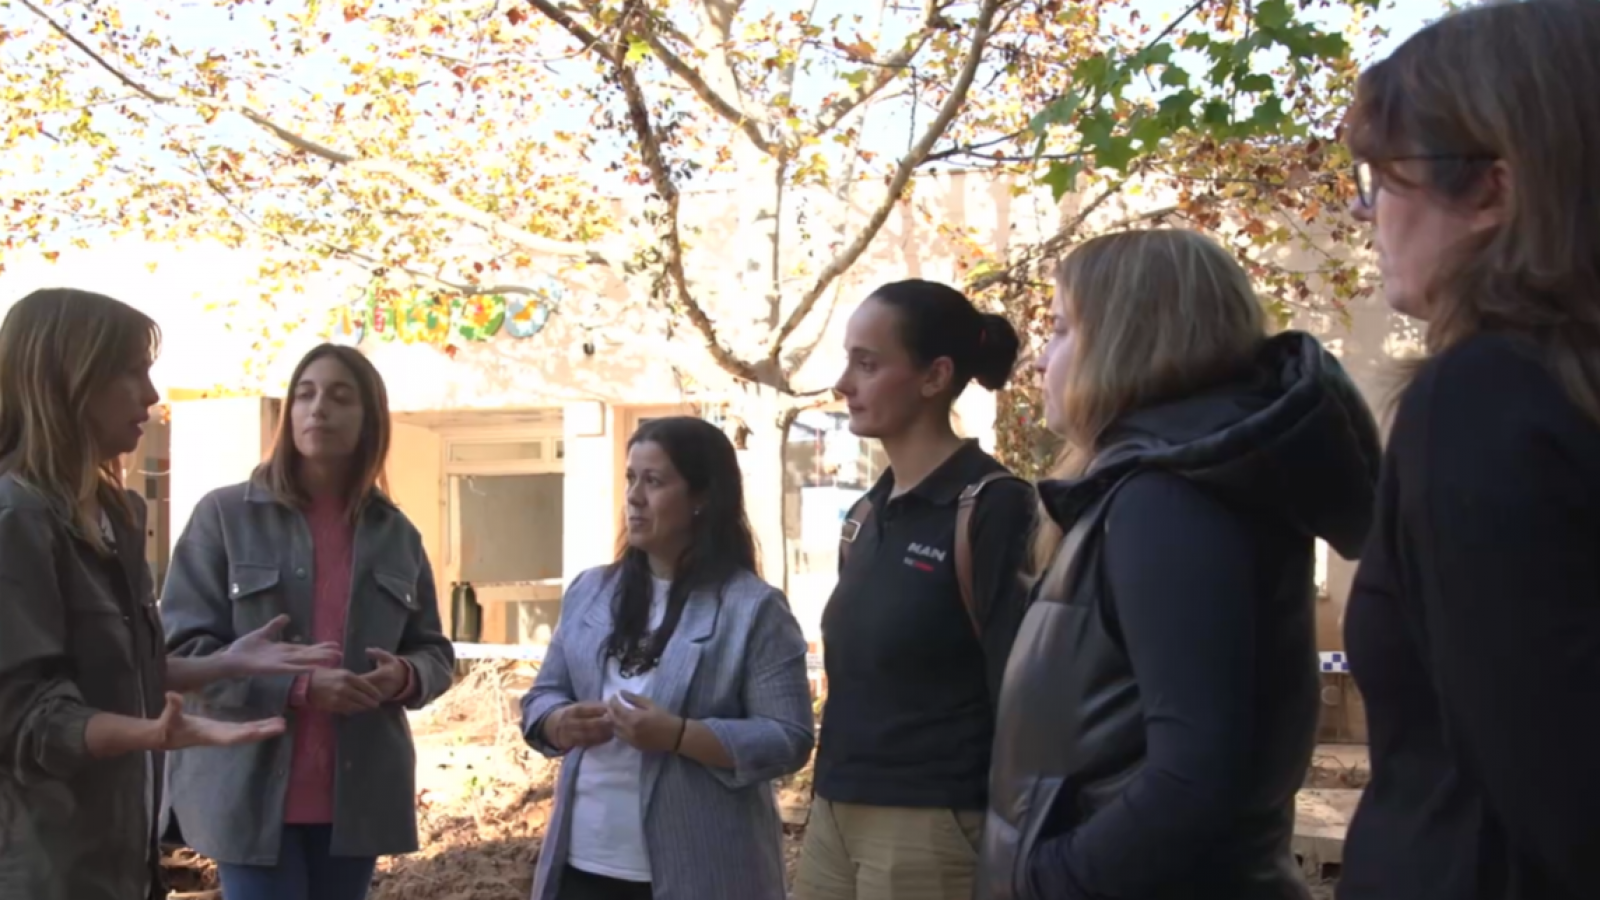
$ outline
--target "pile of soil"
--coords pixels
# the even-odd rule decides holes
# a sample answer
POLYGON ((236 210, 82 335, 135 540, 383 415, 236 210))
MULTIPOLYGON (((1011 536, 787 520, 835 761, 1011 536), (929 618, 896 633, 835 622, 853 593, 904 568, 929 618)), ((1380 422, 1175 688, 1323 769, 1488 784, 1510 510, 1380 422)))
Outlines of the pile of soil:
MULTIPOLYGON (((436 705, 411 719, 418 756, 418 816, 420 853, 381 860, 370 900, 527 900, 544 828, 550 817, 558 765, 527 749, 520 734, 516 700, 530 683, 532 672, 515 663, 479 665, 436 705)), ((175 900, 221 900, 213 865, 187 848, 170 851, 163 860, 175 900)), ((791 878, 801 849, 810 777, 809 768, 779 784, 779 801, 784 813, 785 853, 791 878)), ((1308 775, 1307 787, 1359 787, 1366 773, 1340 770, 1320 761, 1308 775)), ((1314 898, 1332 898, 1332 883, 1314 886, 1314 898)))

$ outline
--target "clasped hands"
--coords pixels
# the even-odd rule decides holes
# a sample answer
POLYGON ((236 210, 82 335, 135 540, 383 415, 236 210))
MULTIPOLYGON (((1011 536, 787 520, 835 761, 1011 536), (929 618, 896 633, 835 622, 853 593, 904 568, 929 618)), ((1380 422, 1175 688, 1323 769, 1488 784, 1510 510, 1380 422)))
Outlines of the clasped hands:
POLYGON ((557 709, 546 718, 544 728, 546 740, 562 751, 603 744, 615 738, 641 751, 670 753, 677 751, 686 725, 684 719, 665 710, 643 696, 623 691, 606 702, 577 702, 557 709))
POLYGON ((342 715, 356 714, 376 709, 384 703, 397 699, 409 680, 409 672, 406 662, 382 649, 369 648, 366 653, 376 664, 376 668, 366 674, 358 675, 346 669, 328 667, 313 669, 309 674, 306 697, 308 705, 317 710, 342 715))

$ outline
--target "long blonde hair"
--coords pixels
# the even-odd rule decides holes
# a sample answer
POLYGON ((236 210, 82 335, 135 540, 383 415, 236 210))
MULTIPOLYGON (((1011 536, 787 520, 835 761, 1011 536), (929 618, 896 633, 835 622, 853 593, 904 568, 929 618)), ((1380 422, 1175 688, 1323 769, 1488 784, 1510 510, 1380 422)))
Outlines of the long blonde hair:
POLYGON ((1504 223, 1454 246, 1427 289, 1427 349, 1436 355, 1482 331, 1510 332, 1530 340, 1574 404, 1600 423, 1600 164, 1600 55, 1600 4, 1590 0, 1540 0, 1532 2, 1486 4, 1446 16, 1418 32, 1361 76, 1346 130, 1353 155, 1371 164, 1387 184, 1419 190, 1454 207, 1472 204, 1495 165, 1504 164, 1509 182, 1504 223), (1396 164, 1407 159, 1426 163, 1425 175, 1409 180, 1396 164))
POLYGON ((151 363, 160 349, 160 328, 145 314, 108 296, 72 289, 49 289, 32 292, 12 306, 0 327, 0 474, 10 474, 44 496, 54 506, 66 525, 101 552, 106 552, 98 512, 119 513, 131 524, 134 515, 125 497, 118 457, 106 458, 95 444, 88 419, 88 405, 100 390, 132 367, 151 363))
MULTIPOLYGON (((1266 317, 1247 275, 1237 261, 1214 240, 1195 232, 1171 228, 1108 234, 1086 241, 1056 266, 1058 294, 1067 299, 1075 345, 1057 408, 1065 444, 1051 477, 1064 478, 1081 475, 1100 449, 1110 427, 1136 409, 1202 391, 1247 370, 1266 336, 1266 317)), ((1063 536, 1048 515, 1041 514, 1034 550, 1035 571, 1043 572, 1063 536)))

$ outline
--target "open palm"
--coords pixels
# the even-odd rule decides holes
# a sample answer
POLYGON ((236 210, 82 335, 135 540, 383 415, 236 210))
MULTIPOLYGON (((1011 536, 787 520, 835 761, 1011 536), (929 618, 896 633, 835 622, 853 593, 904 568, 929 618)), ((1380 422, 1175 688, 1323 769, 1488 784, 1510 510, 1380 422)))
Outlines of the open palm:
POLYGON ((182 695, 175 693, 167 693, 165 709, 156 724, 158 732, 158 745, 162 751, 173 751, 193 747, 210 747, 231 746, 258 742, 282 735, 287 723, 280 717, 248 722, 226 722, 190 715, 184 711, 182 695))
POLYGON ((339 646, 332 642, 310 645, 281 642, 279 637, 291 620, 287 615, 280 615, 265 625, 235 640, 224 652, 231 667, 241 676, 289 674, 301 674, 316 668, 337 665, 342 655, 339 646))

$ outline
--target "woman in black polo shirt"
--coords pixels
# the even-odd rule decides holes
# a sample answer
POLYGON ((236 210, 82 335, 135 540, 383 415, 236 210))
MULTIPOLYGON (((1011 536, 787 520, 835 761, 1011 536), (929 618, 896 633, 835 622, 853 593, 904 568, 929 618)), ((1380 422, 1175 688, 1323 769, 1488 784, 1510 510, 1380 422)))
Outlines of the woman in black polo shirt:
POLYGON ((999 315, 981 313, 964 295, 947 285, 911 279, 880 287, 854 313, 847 328, 848 367, 835 388, 847 400, 853 434, 879 440, 892 466, 848 515, 841 550, 840 579, 823 615, 822 629, 829 686, 815 770, 816 795, 796 883, 796 900, 969 900, 985 803, 996 694, 1026 600, 1023 572, 1036 506, 1034 491, 973 442, 957 436, 951 425, 951 405, 971 380, 993 391, 1005 385, 1016 362, 1020 342, 1012 326, 999 315))

